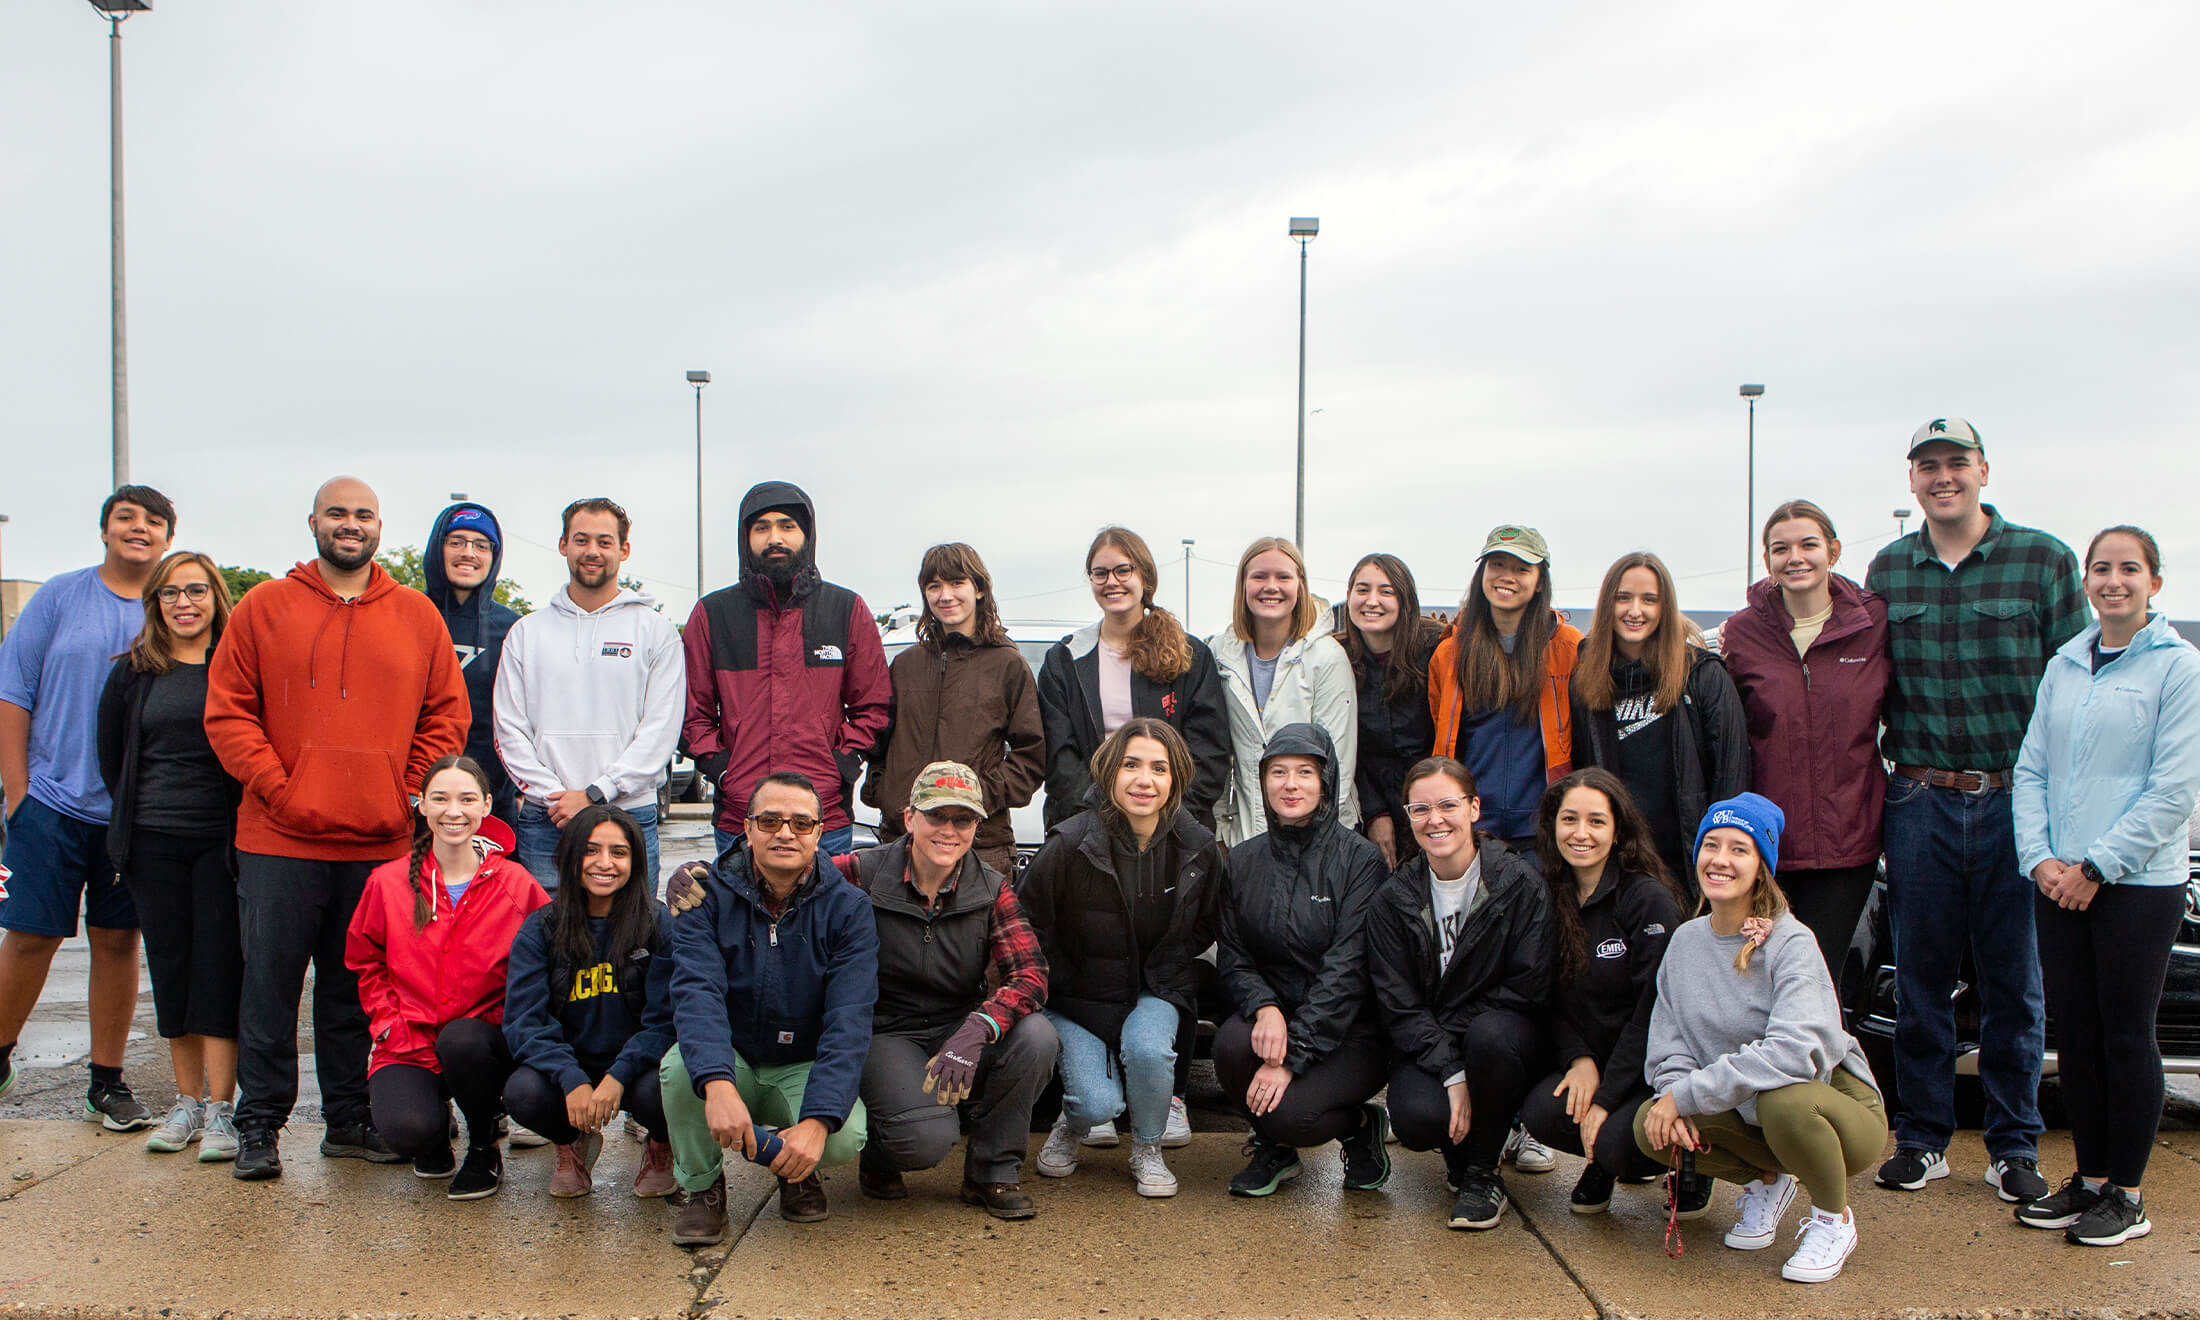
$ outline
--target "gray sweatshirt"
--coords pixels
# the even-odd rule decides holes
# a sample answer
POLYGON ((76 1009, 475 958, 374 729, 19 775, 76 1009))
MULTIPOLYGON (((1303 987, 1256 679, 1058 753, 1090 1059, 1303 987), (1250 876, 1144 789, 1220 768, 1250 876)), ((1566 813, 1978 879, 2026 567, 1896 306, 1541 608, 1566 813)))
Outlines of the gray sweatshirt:
POLYGON ((1658 975, 1658 993, 1648 1035, 1645 1076, 1654 1094, 1671 1093, 1680 1115, 1703 1115, 1739 1110, 1745 1121, 1755 1124, 1758 1094, 1801 1082, 1828 1082, 1837 1066, 1877 1088, 1859 1044, 1843 1028, 1839 1000, 1812 932, 1791 914, 1782 914, 1743 974, 1731 965, 1744 937, 1715 935, 1708 915, 1686 922, 1673 934, 1658 975))

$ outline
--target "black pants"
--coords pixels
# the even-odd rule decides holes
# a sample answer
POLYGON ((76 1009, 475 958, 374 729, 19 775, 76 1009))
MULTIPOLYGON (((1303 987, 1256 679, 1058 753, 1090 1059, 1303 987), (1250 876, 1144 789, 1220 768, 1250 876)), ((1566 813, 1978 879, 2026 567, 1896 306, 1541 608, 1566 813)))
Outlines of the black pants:
POLYGON ((300 997, 309 962, 314 971, 313 1036, 324 1118, 332 1126, 364 1123, 371 1117, 366 1075, 370 1043, 368 1021, 359 1001, 356 975, 345 966, 346 932, 374 861, 330 862, 242 852, 238 880, 239 929, 245 962, 239 1024, 239 1103, 236 1118, 240 1131, 277 1130, 287 1121, 297 1097, 297 1033, 300 997))
POLYGON ((449 1150, 448 1103, 454 1099, 465 1118, 469 1145, 489 1146, 497 1142, 497 1119, 503 1115, 501 1096, 514 1065, 500 1027, 478 1019, 463 1018, 444 1025, 435 1045, 439 1071, 408 1064, 389 1064, 378 1069, 369 1080, 374 1125, 392 1149, 410 1158, 435 1149, 449 1150))
MULTIPOLYGON (((1592 1161, 1619 1178, 1646 1178, 1658 1174, 1665 1166, 1641 1153, 1635 1140, 1633 1128, 1637 1109, 1652 1098, 1646 1085, 1630 1089, 1609 1113, 1599 1132, 1592 1161)), ((1529 1132, 1550 1148, 1580 1157, 1585 1154, 1578 1125, 1568 1116, 1564 1101, 1552 1094, 1564 1075, 1563 1069, 1547 1075, 1531 1085, 1520 1114, 1529 1132)))
MULTIPOLYGON (((926 1065, 961 1020, 927 1036, 874 1035, 860 1082, 860 1095, 868 1116, 868 1137, 860 1157, 864 1168, 908 1172, 932 1168, 945 1160, 961 1129, 956 1106, 943 1106, 922 1089, 926 1065)), ((1059 1035, 1042 1013, 1032 1013, 1019 1020, 1002 1040, 984 1046, 970 1103, 972 1120, 964 1160, 964 1179, 979 1183, 1017 1183, 1028 1143, 1033 1105, 1054 1074, 1060 1047, 1059 1035)))
POLYGON ((1245 1093, 1262 1062, 1251 1047, 1252 1021, 1235 1015, 1219 1025, 1213 1044, 1213 1063, 1226 1098, 1236 1111, 1248 1117, 1256 1134, 1267 1142, 1299 1148, 1319 1146, 1348 1136, 1362 1124, 1361 1108, 1387 1081, 1387 1053, 1378 1040, 1348 1039, 1293 1079, 1276 1108, 1265 1116, 1252 1117, 1244 1104, 1245 1093))
POLYGON ((2086 910, 2065 910, 2042 896, 2036 897, 2035 916, 2042 975, 2053 1026, 2063 1098, 2068 1112, 2078 1174, 2128 1187, 2141 1185, 2165 1101, 2162 1064, 2156 1037, 2156 1018, 2172 947, 2184 911, 2185 885, 2149 886, 2104 884, 2086 910))
MULTIPOLYGON (((529 1066, 517 1066, 503 1085, 502 1107, 517 1122, 562 1146, 578 1140, 581 1134, 570 1123, 566 1107, 566 1095, 556 1080, 529 1066)), ((621 1108, 644 1126, 651 1140, 665 1143, 668 1139, 658 1068, 646 1069, 623 1094, 621 1108)), ((584 1059, 580 1064, 595 1084, 601 1082, 609 1066, 594 1066, 584 1059)))
POLYGON ((1528 1018, 1506 1009, 1490 1009, 1477 1016, 1463 1035, 1461 1046, 1471 1109, 1467 1140, 1454 1146, 1448 1139, 1450 1108, 1444 1081, 1409 1061, 1396 1066, 1389 1078, 1388 1104, 1392 1125, 1402 1145, 1411 1150, 1441 1149, 1454 1175, 1468 1168, 1496 1169, 1512 1125, 1533 1080, 1547 1070, 1548 1044, 1542 1029, 1528 1018))
POLYGON ((1853 940, 1855 929, 1872 891, 1878 868, 1876 862, 1845 868, 1785 871, 1777 879, 1794 915, 1813 932, 1838 992, 1840 986, 1841 970, 1853 940))
POLYGON ((124 878, 139 916, 159 1036, 170 1039, 190 1034, 231 1040, 237 1036, 243 973, 236 880, 230 869, 231 840, 228 833, 193 837, 139 829, 131 834, 129 868, 124 878))

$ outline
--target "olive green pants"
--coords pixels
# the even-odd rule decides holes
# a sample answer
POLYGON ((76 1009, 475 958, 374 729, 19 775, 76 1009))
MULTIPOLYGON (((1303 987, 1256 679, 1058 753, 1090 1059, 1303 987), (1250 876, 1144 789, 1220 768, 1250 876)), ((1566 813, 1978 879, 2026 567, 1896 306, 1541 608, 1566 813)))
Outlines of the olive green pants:
MULTIPOLYGON (((1756 1101, 1758 1123, 1750 1124, 1736 1111, 1693 1116, 1694 1124, 1708 1148, 1695 1154, 1696 1172, 1735 1183, 1757 1180, 1766 1172, 1793 1174, 1808 1192, 1814 1207, 1837 1214, 1846 1209, 1846 1180, 1872 1166, 1883 1152, 1889 1128, 1880 1094, 1845 1069, 1836 1068, 1830 1083, 1803 1083, 1761 1093, 1756 1101)), ((1643 1125, 1651 1106, 1646 1103, 1636 1111, 1635 1130, 1637 1146, 1653 1159, 1669 1161, 1668 1153, 1651 1147, 1643 1125)))

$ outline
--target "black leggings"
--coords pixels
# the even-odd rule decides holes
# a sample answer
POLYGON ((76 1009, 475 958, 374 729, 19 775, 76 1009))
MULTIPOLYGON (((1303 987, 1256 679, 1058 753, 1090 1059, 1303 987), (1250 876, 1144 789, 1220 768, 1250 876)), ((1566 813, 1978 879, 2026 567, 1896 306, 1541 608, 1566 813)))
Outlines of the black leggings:
POLYGON ((480 1148, 496 1144, 497 1120, 502 1116, 501 1093, 514 1065, 499 1026, 478 1019, 461 1017, 445 1025, 437 1037, 436 1052, 440 1072, 410 1064, 390 1064, 373 1071, 368 1086, 374 1125, 395 1152, 411 1157, 450 1146, 448 1103, 454 1099, 465 1118, 469 1144, 480 1148))
MULTIPOLYGON (((1640 1152, 1633 1133, 1636 1109, 1652 1097, 1646 1085, 1630 1089, 1610 1110, 1598 1136, 1592 1160, 1617 1177, 1641 1179, 1654 1176, 1666 1167, 1640 1152)), ((1565 1075, 1563 1069, 1549 1074, 1532 1084, 1520 1112, 1528 1131, 1547 1146, 1577 1156, 1584 1155, 1579 1126, 1568 1116, 1563 1100, 1551 1094, 1565 1075)))
MULTIPOLYGON (((519 1065, 504 1084, 502 1098, 504 1107, 514 1120, 560 1145, 577 1141, 580 1135, 568 1119, 565 1094, 556 1081, 533 1067, 519 1065)), ((664 1142, 668 1140, 658 1068, 647 1068, 622 1095, 621 1108, 643 1125, 652 1141, 664 1142)), ((582 1063, 582 1068, 598 1084, 609 1070, 582 1063)))
POLYGON ((1462 1035, 1461 1049, 1471 1109, 1468 1137, 1456 1146, 1449 1141, 1450 1103, 1443 1081, 1411 1062, 1399 1064, 1389 1078, 1388 1109, 1401 1144, 1412 1150, 1442 1149, 1448 1166, 1455 1175, 1469 1168, 1494 1170, 1531 1082, 1547 1068, 1548 1045, 1540 1028, 1524 1016, 1506 1009, 1489 1009, 1477 1016, 1462 1035))
POLYGON ((2162 1062, 2156 1038, 2156 1018, 2170 955, 2184 910, 2185 886, 2103 885, 2086 910, 2065 910, 2043 896, 2035 897, 2035 918, 2042 974, 2059 1060, 2058 1070, 2080 1175, 2132 1188, 2141 1185, 2165 1101, 2162 1062))
POLYGON ((231 838, 226 834, 190 838, 141 828, 131 835, 129 864, 124 878, 139 916, 159 1035, 169 1040, 189 1034, 232 1040, 238 1035, 243 969, 236 880, 231 868, 231 838))
POLYGON ((1830 869, 1783 871, 1778 881, 1787 898, 1791 912, 1813 932, 1837 991, 1841 988, 1842 967, 1852 943, 1856 926, 1868 901, 1878 870, 1877 863, 1830 869))
POLYGON ((1265 1116, 1251 1117, 1244 1106, 1245 1093, 1261 1063, 1251 1046, 1252 1023, 1245 1018, 1233 1016, 1218 1027, 1213 1043, 1213 1061, 1219 1082, 1232 1108, 1249 1118, 1257 1135, 1276 1144, 1300 1148, 1319 1146, 1350 1135, 1362 1124, 1361 1109, 1386 1082, 1386 1053, 1379 1041, 1349 1039, 1293 1079, 1277 1107, 1265 1116))

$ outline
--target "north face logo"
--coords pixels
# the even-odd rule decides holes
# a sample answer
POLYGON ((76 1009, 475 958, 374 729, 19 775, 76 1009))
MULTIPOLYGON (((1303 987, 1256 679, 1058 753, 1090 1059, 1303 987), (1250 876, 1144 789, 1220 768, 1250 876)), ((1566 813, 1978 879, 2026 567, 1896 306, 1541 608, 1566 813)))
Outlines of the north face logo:
POLYGON ((815 660, 826 662, 843 660, 843 654, 838 646, 830 644, 826 644, 819 647, 812 653, 815 660))

